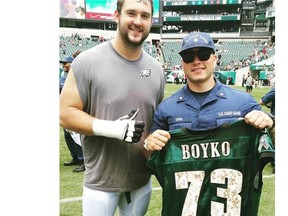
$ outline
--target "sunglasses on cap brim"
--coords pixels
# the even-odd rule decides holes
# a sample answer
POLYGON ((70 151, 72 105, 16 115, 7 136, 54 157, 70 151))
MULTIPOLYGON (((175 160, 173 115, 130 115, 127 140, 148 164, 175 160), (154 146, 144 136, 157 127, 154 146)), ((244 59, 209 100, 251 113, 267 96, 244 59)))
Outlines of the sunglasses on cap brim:
POLYGON ((191 51, 193 50, 186 51, 180 54, 182 58, 185 63, 190 63, 194 61, 195 56, 197 56, 200 61, 206 61, 210 58, 211 54, 212 54, 216 53, 211 49, 201 49, 197 51, 191 51))

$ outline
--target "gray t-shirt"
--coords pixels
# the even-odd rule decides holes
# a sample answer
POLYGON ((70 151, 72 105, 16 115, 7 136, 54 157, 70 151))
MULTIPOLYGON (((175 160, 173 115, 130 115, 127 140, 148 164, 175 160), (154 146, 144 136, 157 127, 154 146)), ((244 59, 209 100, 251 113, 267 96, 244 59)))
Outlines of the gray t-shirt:
POLYGON ((85 160, 85 172, 84 183, 86 187, 106 191, 117 191, 121 192, 128 191, 142 186, 148 182, 150 174, 146 166, 146 158, 143 153, 143 144, 144 140, 149 133, 149 129, 152 123, 152 118, 157 105, 161 102, 164 96, 164 90, 166 81, 163 69, 159 62, 150 56, 143 50, 141 57, 137 60, 133 61, 129 61, 120 56, 113 47, 110 41, 108 41, 83 52, 73 61, 72 66, 74 72, 79 93, 84 106, 84 111, 89 114, 97 118, 107 120, 115 120, 129 113, 135 108, 139 108, 140 110, 135 120, 141 120, 145 122, 145 130, 141 139, 138 143, 127 143, 121 140, 97 136, 82 136, 82 140, 83 152, 85 160))

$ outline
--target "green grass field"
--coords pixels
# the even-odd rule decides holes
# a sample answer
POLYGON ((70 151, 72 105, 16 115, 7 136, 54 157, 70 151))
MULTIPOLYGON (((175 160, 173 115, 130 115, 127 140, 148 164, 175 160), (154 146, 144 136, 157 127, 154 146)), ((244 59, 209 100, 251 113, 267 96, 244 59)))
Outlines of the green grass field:
MULTIPOLYGON (((59 133, 60 139, 60 162, 59 166, 60 174, 60 205, 60 216, 78 216, 82 215, 82 202, 81 198, 82 194, 82 189, 83 177, 84 173, 75 173, 72 171, 74 167, 64 167, 63 165, 64 161, 70 161, 71 157, 63 136, 63 132, 61 126, 59 133)), ((263 189, 259 209, 258 216, 275 216, 275 177, 272 173, 272 168, 270 164, 269 164, 264 168, 263 189)), ((161 215, 161 194, 162 192, 158 183, 154 176, 152 180, 153 188, 153 192, 148 211, 146 215, 149 216, 157 216, 161 215)), ((266 93, 269 89, 268 87, 258 88, 253 88, 252 95, 258 102, 262 95, 266 93)), ((165 97, 170 95, 177 90, 183 86, 181 85, 167 84, 165 92, 165 97)), ((237 88, 244 91, 246 90, 242 87, 234 87, 232 88, 237 88)), ((270 111, 266 108, 264 108, 265 111, 270 111)))

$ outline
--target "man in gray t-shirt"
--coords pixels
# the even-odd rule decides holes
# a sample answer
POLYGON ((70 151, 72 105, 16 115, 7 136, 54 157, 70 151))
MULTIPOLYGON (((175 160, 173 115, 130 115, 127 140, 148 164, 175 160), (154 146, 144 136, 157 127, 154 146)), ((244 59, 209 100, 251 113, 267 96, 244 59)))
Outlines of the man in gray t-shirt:
POLYGON ((159 62, 146 53, 142 48, 142 44, 148 36, 152 25, 153 1, 140 0, 117 1, 117 9, 115 13, 117 28, 116 37, 79 54, 72 64, 72 68, 67 78, 60 97, 60 124, 64 127, 82 134, 81 136, 86 172, 85 170, 83 193, 83 215, 114 215, 117 206, 121 215, 145 215, 151 197, 151 187, 150 174, 146 167, 146 163, 149 152, 143 147, 145 138, 148 134, 156 107, 163 100, 166 81, 163 69, 159 62))

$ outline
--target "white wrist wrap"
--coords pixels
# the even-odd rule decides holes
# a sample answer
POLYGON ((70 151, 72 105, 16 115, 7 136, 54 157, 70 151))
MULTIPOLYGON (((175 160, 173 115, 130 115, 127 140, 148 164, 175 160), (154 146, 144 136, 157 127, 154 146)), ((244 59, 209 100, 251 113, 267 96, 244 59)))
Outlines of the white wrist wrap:
POLYGON ((106 137, 115 138, 122 140, 124 139, 125 135, 128 125, 128 120, 121 120, 112 121, 97 119, 96 118, 93 122, 92 129, 93 127, 93 133, 97 136, 102 136, 106 137))

